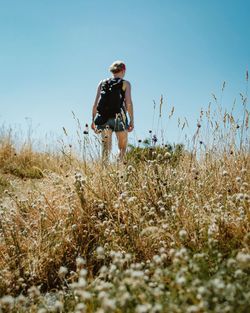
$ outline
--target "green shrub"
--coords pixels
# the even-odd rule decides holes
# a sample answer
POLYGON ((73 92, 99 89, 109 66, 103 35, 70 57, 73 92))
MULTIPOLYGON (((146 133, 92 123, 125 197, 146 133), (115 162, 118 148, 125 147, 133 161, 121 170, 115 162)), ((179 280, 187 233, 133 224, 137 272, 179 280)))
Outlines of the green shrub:
POLYGON ((43 177, 43 173, 41 169, 37 167, 33 166, 28 166, 26 167, 18 165, 15 163, 5 167, 4 170, 5 173, 9 173, 23 179, 24 178, 39 179, 43 177))
POLYGON ((3 192, 3 191, 7 189, 10 185, 7 179, 4 177, 0 175, 0 196, 3 192))
POLYGON ((145 162, 149 160, 157 160, 158 163, 167 163, 172 165, 175 166, 179 163, 180 159, 184 154, 184 145, 180 144, 173 145, 167 144, 163 146, 149 146, 148 142, 148 138, 143 141, 143 147, 137 146, 135 146, 131 144, 129 144, 128 149, 128 151, 126 155, 127 161, 130 161, 134 163, 145 162))

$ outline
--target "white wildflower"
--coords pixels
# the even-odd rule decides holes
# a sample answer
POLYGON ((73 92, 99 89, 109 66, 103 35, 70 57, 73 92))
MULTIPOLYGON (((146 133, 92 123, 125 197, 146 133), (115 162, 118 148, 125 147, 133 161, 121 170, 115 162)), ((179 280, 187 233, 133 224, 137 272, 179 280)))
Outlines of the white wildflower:
POLYGON ((153 306, 153 307, 151 311, 153 313, 155 313, 162 312, 163 306, 161 304, 157 303, 153 306))
POLYGON ((131 277, 136 278, 142 278, 144 276, 144 272, 142 271, 132 271, 131 276, 131 277))
POLYGON ((102 275, 107 274, 108 270, 108 267, 104 265, 104 266, 101 267, 100 272, 102 275))
POLYGON ((13 308, 14 304, 14 298, 12 296, 8 295, 4 296, 0 299, 0 305, 11 310, 13 308))
POLYGON ((78 303, 75 308, 75 312, 76 311, 80 313, 85 313, 86 311, 86 305, 83 303, 78 303))
POLYGON ((187 231, 183 229, 179 231, 179 238, 182 240, 186 240, 188 235, 187 231))
POLYGON ((158 265, 161 264, 161 257, 158 255, 154 255, 153 258, 154 263, 158 265))
POLYGON ((223 280, 219 278, 216 278, 211 281, 214 288, 218 290, 223 290, 225 288, 225 284, 223 280))
POLYGON ((150 304, 139 304, 141 305, 137 305, 135 311, 137 313, 145 313, 149 312, 152 307, 150 304))
POLYGON ((135 171, 134 167, 131 165, 130 164, 127 168, 128 172, 130 172, 135 171))
POLYGON ((121 305, 121 306, 125 306, 128 301, 130 300, 131 296, 129 292, 126 292, 122 293, 122 294, 119 300, 119 301, 121 305))
POLYGON ((192 305, 187 308, 187 313, 193 313, 200 312, 200 308, 199 307, 195 305, 192 305))
POLYGON ((24 304, 28 301, 27 300, 22 294, 20 295, 16 298, 17 304, 22 305, 26 305, 24 304))
POLYGON ((68 273, 68 269, 66 267, 62 266, 61 266, 59 270, 58 274, 61 279, 64 279, 67 273, 68 273))
POLYGON ((164 230, 168 229, 169 225, 165 223, 163 225, 162 223, 162 227, 164 230))
POLYGON ((198 290, 198 294, 203 295, 206 293, 206 288, 204 286, 200 286, 199 288, 198 286, 197 292, 198 290))
POLYGON ((236 264, 236 260, 232 258, 229 258, 227 261, 227 267, 230 268, 236 264))
POLYGON ((244 199, 244 194, 242 193, 238 193, 236 197, 236 200, 239 201, 243 201, 244 199))
POLYGON ((83 267, 86 263, 86 261, 81 257, 77 257, 76 262, 77 267, 79 268, 83 267))
POLYGON ((241 269, 237 269, 234 273, 234 276, 237 278, 239 278, 243 276, 243 271, 241 269))
POLYGON ((237 257, 236 255, 236 259, 238 262, 240 267, 242 268, 246 268, 250 267, 250 254, 245 253, 241 252, 238 252, 237 257))
POLYGON ((103 208, 104 210, 105 204, 104 203, 100 203, 98 206, 98 208, 102 210, 103 208))
POLYGON ((40 296, 40 290, 35 286, 33 286, 28 289, 28 293, 31 298, 34 298, 40 296))
POLYGON ((63 311, 63 303, 62 302, 57 300, 54 305, 55 310, 61 312, 63 311))
POLYGON ((85 278, 87 275, 87 269, 81 269, 79 273, 79 276, 85 278))
POLYGON ((84 301, 89 300, 92 298, 92 294, 90 292, 83 290, 77 289, 79 290, 75 290, 74 294, 80 297, 82 297, 80 298, 84 301))
POLYGON ((185 285, 186 281, 186 278, 183 276, 178 276, 180 277, 176 277, 176 283, 181 286, 184 285, 185 285))
POLYGON ((98 298, 99 300, 103 300, 103 299, 107 298, 108 295, 107 294, 105 291, 100 291, 98 294, 98 298))
POLYGON ((82 277, 79 277, 78 283, 78 287, 81 288, 85 288, 87 284, 86 280, 82 277))
POLYGON ((104 259, 105 255, 105 251, 103 247, 99 246, 99 248, 98 246, 96 250, 97 256, 97 258, 100 259, 104 259))
POLYGON ((134 203, 137 199, 137 197, 133 196, 134 197, 129 197, 127 200, 128 205, 129 204, 134 203))
POLYGON ((105 311, 110 310, 115 310, 116 308, 116 301, 114 299, 104 298, 102 302, 102 307, 105 311))

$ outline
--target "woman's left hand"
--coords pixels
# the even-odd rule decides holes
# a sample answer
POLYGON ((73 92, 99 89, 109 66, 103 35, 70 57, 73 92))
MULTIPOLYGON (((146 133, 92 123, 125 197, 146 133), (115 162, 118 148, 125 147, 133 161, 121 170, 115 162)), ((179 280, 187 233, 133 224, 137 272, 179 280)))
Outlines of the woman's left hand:
POLYGON ((128 128, 128 132, 131 132, 134 128, 134 124, 132 123, 130 123, 128 128))

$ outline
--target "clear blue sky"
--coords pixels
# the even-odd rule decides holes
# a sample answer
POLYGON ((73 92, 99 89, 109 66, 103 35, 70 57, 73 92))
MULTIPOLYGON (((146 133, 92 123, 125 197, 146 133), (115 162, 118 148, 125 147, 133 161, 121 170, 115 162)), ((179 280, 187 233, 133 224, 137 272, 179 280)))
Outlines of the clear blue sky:
MULTIPOLYGON (((35 132, 39 136, 49 132, 61 135, 63 126, 71 132, 75 131, 75 123, 72 117, 72 110, 83 124, 91 122, 91 112, 97 85, 100 80, 109 76, 108 67, 115 59, 123 60, 127 66, 126 78, 131 82, 135 116, 135 132, 130 135, 130 140, 146 137, 152 126, 153 99, 158 105, 161 93, 164 97, 163 118, 169 113, 171 105, 175 105, 175 117, 188 118, 193 131, 201 107, 205 108, 212 99, 211 93, 219 95, 223 81, 227 82, 223 105, 230 108, 235 98, 239 98, 239 93, 245 90, 245 72, 250 63, 250 0, 174 0, 128 0, 124 1, 102 0, 0 0, 0 125, 20 125, 24 130, 27 125, 27 117, 31 120, 35 132)), ((170 143, 183 140, 174 120, 171 124, 163 122, 166 132, 165 137, 170 143)), ((239 117, 242 111, 240 101, 236 103, 239 117)))

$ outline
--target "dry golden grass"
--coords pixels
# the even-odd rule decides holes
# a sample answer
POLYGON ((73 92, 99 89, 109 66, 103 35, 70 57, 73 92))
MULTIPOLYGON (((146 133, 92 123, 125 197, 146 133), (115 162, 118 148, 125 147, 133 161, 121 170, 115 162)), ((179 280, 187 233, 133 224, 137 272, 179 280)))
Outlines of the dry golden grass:
MULTIPOLYGON (((46 312, 51 310, 41 299, 40 293, 55 289, 68 288, 69 284, 75 284, 80 274, 76 260, 79 256, 85 260, 84 268, 88 271, 89 291, 93 300, 69 298, 69 290, 58 296, 61 304, 53 310, 60 312, 66 311, 84 312, 108 312, 167 312, 232 312, 237 306, 239 312, 247 312, 248 300, 237 290, 232 301, 225 295, 222 301, 217 293, 222 291, 213 291, 214 302, 208 297, 196 298, 200 286, 208 281, 212 283, 223 276, 231 283, 232 276, 224 266, 228 260, 239 260, 239 266, 243 272, 238 284, 244 286, 249 295, 249 283, 244 275, 249 275, 249 266, 243 264, 245 259, 249 261, 250 212, 249 208, 250 158, 246 136, 240 148, 231 134, 238 129, 231 121, 230 135, 218 138, 217 144, 203 150, 199 146, 199 124, 194 139, 194 147, 192 151, 183 151, 174 167, 171 161, 171 155, 159 149, 154 159, 133 163, 132 159, 126 164, 114 163, 104 167, 100 161, 85 163, 72 156, 58 155, 34 152, 30 147, 26 147, 17 152, 10 140, 2 138, 0 148, 1 188, 7 190, 1 193, 0 224, 0 296, 33 293, 26 307, 2 297, 2 312, 19 307, 20 312, 33 312, 44 307, 46 312), (126 268, 130 265, 132 270, 145 268, 144 274, 158 284, 161 279, 168 304, 149 291, 152 286, 145 281, 137 286, 136 291, 129 291, 129 285, 133 286, 133 281, 126 282, 126 268), (104 266, 110 267, 110 277, 103 280, 115 286, 111 294, 103 287, 109 300, 105 301, 98 294, 98 288, 94 284, 104 266), (128 306, 119 302, 117 292, 123 289, 121 281, 134 299, 128 306), (192 265, 200 255, 207 256, 198 264, 203 271, 199 274, 185 265, 189 258, 192 265), (189 276, 190 285, 183 286, 181 282, 178 264, 182 264, 189 276), (126 259, 126 254, 130 256, 128 261, 124 261, 116 275, 111 274, 113 265, 126 259), (201 275, 196 289, 193 285, 194 275, 201 275), (188 257, 181 259, 180 253, 187 253, 188 257), (151 303, 143 295, 146 291, 149 295, 151 303), (115 300, 114 308, 106 302, 115 300), (82 302, 86 308, 75 307, 82 302), (227 310, 223 307, 226 301, 229 306, 227 310), (159 303, 157 310, 153 304, 159 303), (119 262, 112 259, 115 255, 119 262), (39 291, 35 288, 31 286, 39 286, 39 291), (224 145, 216 145, 224 141, 224 145), (210 304, 208 308, 204 301, 210 304), (34 310, 29 307, 32 303, 34 310)), ((85 287, 73 285, 73 289, 79 293, 79 288, 86 292, 85 287)))

